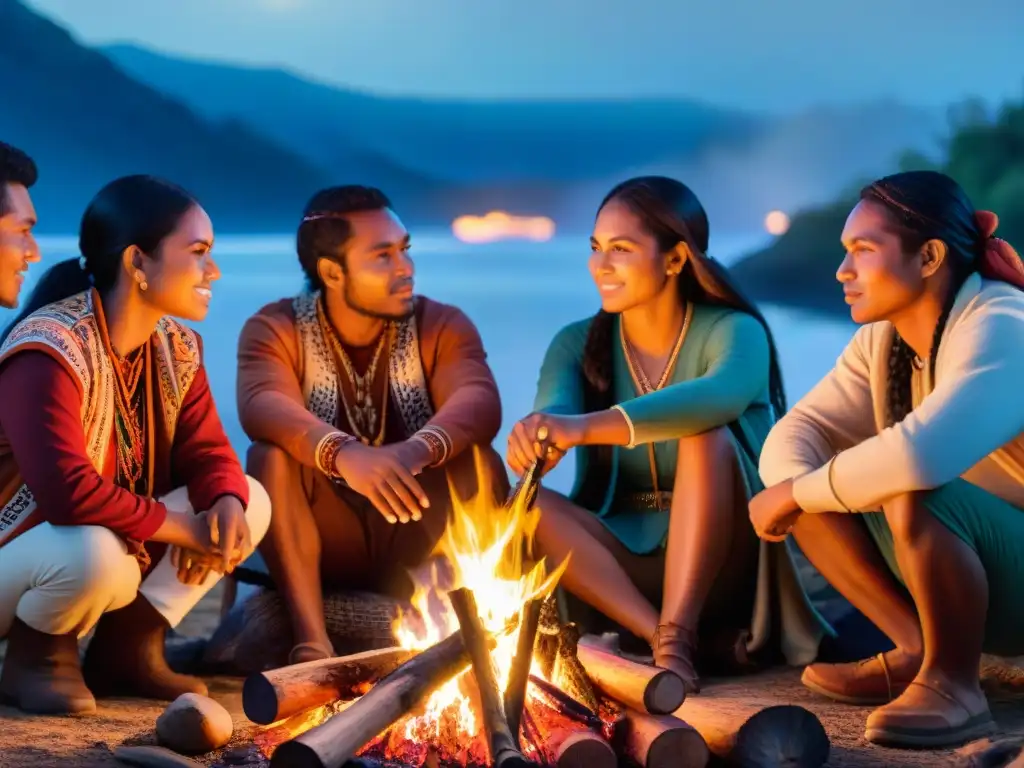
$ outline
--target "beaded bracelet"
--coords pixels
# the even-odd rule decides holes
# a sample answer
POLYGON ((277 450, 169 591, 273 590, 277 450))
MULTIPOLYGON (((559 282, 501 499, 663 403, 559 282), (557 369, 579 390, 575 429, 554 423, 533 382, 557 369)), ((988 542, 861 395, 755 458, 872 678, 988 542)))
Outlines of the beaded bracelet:
POLYGON ((436 426, 430 425, 422 428, 413 435, 411 439, 418 439, 427 445, 430 451, 432 459, 429 466, 434 467, 441 465, 448 459, 452 452, 452 440, 445 430, 436 426))
POLYGON ((328 434, 320 440, 315 449, 315 462, 317 469, 333 479, 341 479, 336 467, 337 455, 345 445, 357 439, 353 436, 339 431, 335 431, 328 434))

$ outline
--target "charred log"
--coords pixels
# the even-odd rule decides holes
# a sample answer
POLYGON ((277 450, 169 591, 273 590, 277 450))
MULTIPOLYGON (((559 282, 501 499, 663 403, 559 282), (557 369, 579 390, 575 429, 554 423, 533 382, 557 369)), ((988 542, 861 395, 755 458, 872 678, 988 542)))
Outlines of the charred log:
POLYGON ((371 685, 392 672, 414 655, 414 651, 398 648, 389 648, 341 657, 318 660, 283 667, 249 676, 243 686, 243 707, 246 717, 255 723, 267 725, 299 713, 340 700, 349 700, 365 694, 371 685))
POLYGON ((492 765, 496 768, 526 768, 531 765, 522 754, 509 728, 492 663, 485 630, 482 625, 472 591, 464 587, 447 593, 459 623, 479 691, 482 717, 492 765))
POLYGON ((274 752, 271 762, 272 768, 339 768, 371 740, 415 707, 437 688, 465 669, 469 661, 461 633, 457 632, 446 639, 410 659, 380 681, 360 699, 322 724, 279 746, 274 752))

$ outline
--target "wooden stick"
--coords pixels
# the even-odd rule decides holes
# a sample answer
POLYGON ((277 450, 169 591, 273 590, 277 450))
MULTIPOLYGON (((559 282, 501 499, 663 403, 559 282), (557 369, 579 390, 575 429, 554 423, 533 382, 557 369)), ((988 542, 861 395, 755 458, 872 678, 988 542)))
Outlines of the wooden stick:
POLYGON ((523 608, 516 655, 514 659, 509 681, 504 697, 504 711, 509 730, 519 744, 520 728, 528 681, 532 665, 537 631, 542 601, 535 599, 527 602, 523 608))
POLYGON ((378 683, 357 701, 322 724, 277 747, 271 759, 271 768, 339 768, 371 740, 420 703, 434 690, 465 669, 468 663, 468 654, 459 631, 410 659, 378 683))
POLYGON ((551 768, 616 768, 618 760, 614 750, 598 732, 576 724, 558 707, 546 712, 547 706, 532 698, 524 709, 524 733, 526 740, 534 746, 543 762, 551 768))
POLYGON ((530 684, 534 686, 538 696, 547 706, 574 721, 591 728, 601 728, 601 721, 599 716, 585 705, 580 703, 556 686, 534 675, 530 675, 530 684))
POLYGON ((627 709, 625 713, 625 734, 624 745, 625 753, 642 768, 704 768, 710 760, 710 751, 702 736, 691 726, 679 719, 670 715, 651 715, 627 709))
POLYGON ((468 588, 459 588, 448 593, 452 607, 458 619, 479 691, 484 726, 492 768, 526 768, 531 765, 520 752, 517 739, 512 736, 505 715, 487 644, 487 634, 481 622, 473 593, 468 588))
POLYGON ((581 638, 577 624, 569 623, 560 627, 555 663, 550 677, 569 695, 592 711, 597 712, 599 705, 598 695, 594 685, 578 657, 578 645, 581 638))
POLYGON ((341 657, 318 660, 292 665, 251 675, 245 681, 242 695, 243 709, 247 718, 256 724, 267 725, 285 719, 299 713, 337 701, 353 699, 366 692, 366 686, 378 681, 415 655, 414 651, 395 647, 341 657))
POLYGON ((698 731, 714 755, 734 765, 756 765, 765 768, 818 768, 827 762, 830 750, 830 741, 819 719, 805 708, 794 705, 784 705, 764 707, 754 704, 747 704, 731 699, 717 699, 703 695, 688 699, 675 715, 698 731))
POLYGON ((684 681, 672 671, 634 662, 584 642, 580 642, 577 649, 578 658, 594 684, 610 697, 622 703, 628 708, 653 714, 668 714, 677 709, 684 701, 686 695, 684 681))
POLYGON ((547 745, 554 755, 554 765, 558 768, 617 768, 618 760, 614 750, 602 736, 590 730, 559 729, 547 735, 547 745))

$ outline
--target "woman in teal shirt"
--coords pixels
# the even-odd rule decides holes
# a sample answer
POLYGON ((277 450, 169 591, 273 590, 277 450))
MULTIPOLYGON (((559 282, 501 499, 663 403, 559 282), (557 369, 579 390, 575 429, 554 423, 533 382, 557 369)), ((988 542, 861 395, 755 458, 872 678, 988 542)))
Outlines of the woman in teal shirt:
POLYGON ((569 498, 543 488, 538 500, 542 515, 535 538, 539 553, 558 563, 572 553, 561 586, 652 646, 655 664, 679 672, 691 692, 699 690, 697 667, 748 665, 750 653, 767 648, 770 634, 792 664, 812 661, 824 628, 801 591, 785 546, 760 544, 748 521, 747 501, 762 489, 757 469, 762 442, 786 405, 774 344, 765 320, 752 304, 741 296, 724 268, 706 255, 709 232, 707 216, 695 194, 681 182, 662 177, 641 177, 620 184, 602 201, 591 238, 590 270, 603 306, 596 316, 565 326, 552 341, 542 365, 534 413, 517 423, 509 439, 508 463, 518 475, 542 455, 547 472, 571 448, 578 448, 576 482, 569 498), (768 614, 770 608, 781 612, 781 633, 768 614))

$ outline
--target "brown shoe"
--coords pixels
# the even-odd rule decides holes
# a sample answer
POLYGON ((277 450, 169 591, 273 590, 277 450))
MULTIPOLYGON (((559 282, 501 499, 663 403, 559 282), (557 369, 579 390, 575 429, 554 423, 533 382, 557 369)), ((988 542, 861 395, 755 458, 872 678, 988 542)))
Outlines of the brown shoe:
POLYGON ((693 631, 670 623, 658 625, 652 645, 655 666, 673 671, 683 680, 687 694, 700 692, 700 681, 694 665, 694 657, 697 644, 697 634, 693 631))
POLYGON ((886 660, 885 653, 857 662, 834 664, 812 664, 805 668, 801 680, 804 686, 817 693, 836 701, 853 705, 883 705, 893 700, 904 692, 916 673, 916 669, 904 679, 894 674, 886 660))
POLYGON ((96 701, 83 679, 80 664, 77 638, 74 633, 63 635, 49 635, 33 629, 16 617, 8 634, 8 646, 0 677, 0 698, 25 712, 36 714, 59 715, 90 714, 96 712, 96 701))
POLYGON ((172 672, 165 658, 165 637, 168 626, 166 619, 140 594, 128 607, 104 614, 97 626, 96 632, 87 649, 83 666, 84 677, 91 690, 99 697, 126 696, 170 701, 185 693, 208 694, 207 685, 198 678, 172 672))

